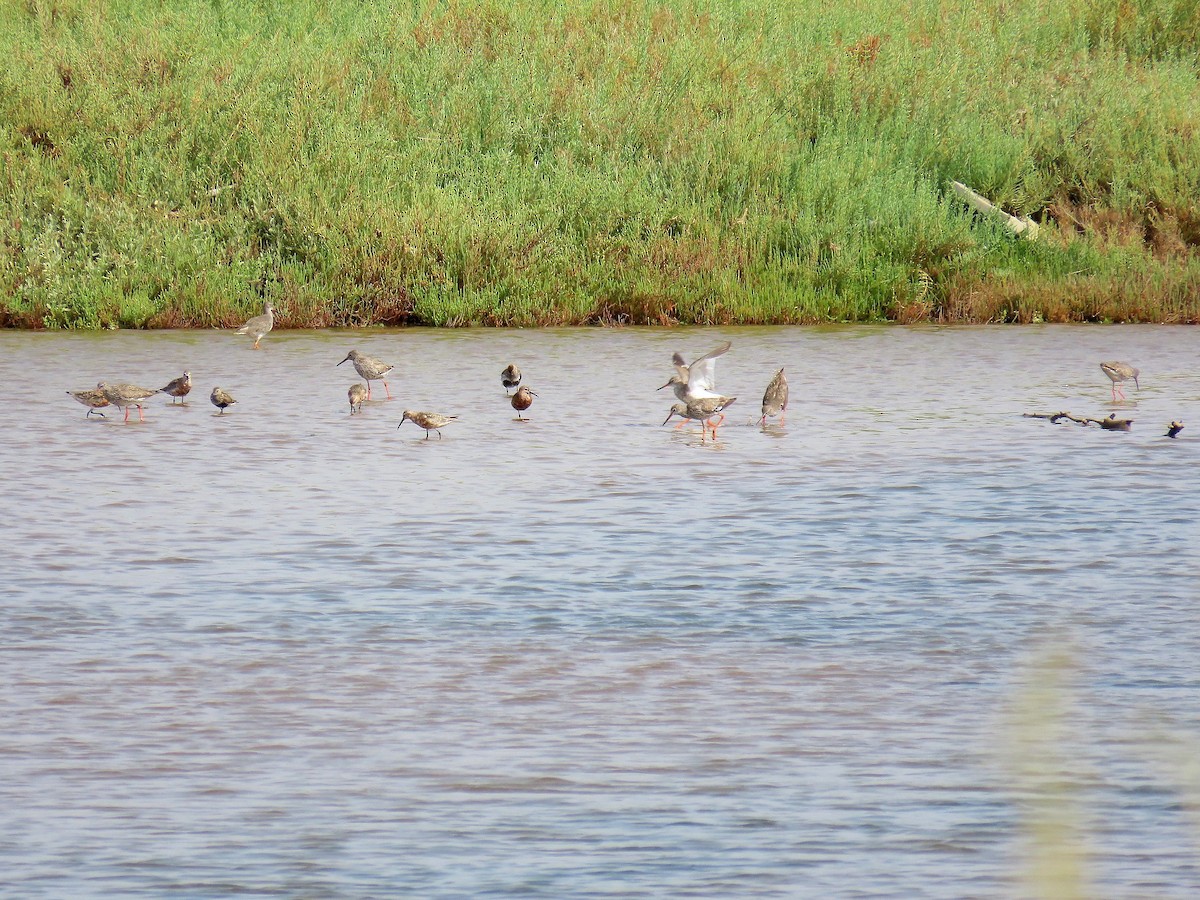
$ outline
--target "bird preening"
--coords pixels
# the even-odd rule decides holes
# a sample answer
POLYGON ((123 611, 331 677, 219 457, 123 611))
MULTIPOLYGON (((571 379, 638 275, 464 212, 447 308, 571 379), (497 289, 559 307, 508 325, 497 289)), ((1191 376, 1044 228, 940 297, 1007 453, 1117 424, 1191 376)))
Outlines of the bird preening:
POLYGON ((506 388, 506 393, 511 393, 511 390, 519 385, 522 378, 521 370, 514 364, 509 363, 502 371, 500 376, 502 386, 506 388))

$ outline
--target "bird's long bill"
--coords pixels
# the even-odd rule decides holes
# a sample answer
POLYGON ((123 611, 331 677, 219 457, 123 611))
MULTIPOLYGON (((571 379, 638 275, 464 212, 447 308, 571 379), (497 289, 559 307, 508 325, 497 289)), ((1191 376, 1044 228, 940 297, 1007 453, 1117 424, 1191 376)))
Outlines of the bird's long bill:
POLYGON ((403 417, 401 421, 397 427, 401 427, 408 419, 407 417, 403 417))
POLYGON ((673 382, 671 380, 667 380, 669 381, 656 390, 661 390, 663 389, 671 386, 673 382))
POLYGON ((674 409, 672 409, 662 424, 663 425, 667 424, 674 415, 676 414, 674 409))
POLYGON ((1138 383, 1138 377, 1136 374, 1134 377, 1135 382, 1135 386, 1140 392, 1140 386, 1138 383))
POLYGON ((350 360, 351 357, 349 355, 336 365, 339 366, 343 363, 350 360))

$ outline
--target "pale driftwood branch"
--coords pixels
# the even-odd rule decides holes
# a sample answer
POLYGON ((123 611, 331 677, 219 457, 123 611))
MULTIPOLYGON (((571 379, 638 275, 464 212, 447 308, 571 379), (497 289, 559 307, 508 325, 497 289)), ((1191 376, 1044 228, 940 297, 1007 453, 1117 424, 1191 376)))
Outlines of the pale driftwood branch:
POLYGON ((1023 413, 1024 417, 1050 420, 1053 425, 1066 420, 1085 426, 1092 424, 1099 424, 1102 429, 1129 432, 1133 419, 1117 419, 1115 412, 1105 419, 1099 419, 1091 417, 1077 417, 1066 411, 1055 413, 1023 413))
POLYGON ((1023 237, 1028 240, 1036 240, 1038 232, 1038 225, 1027 216, 1019 217, 1012 216, 997 207, 984 197, 965 185, 957 181, 951 181, 951 185, 954 191, 961 197, 974 209, 984 215, 995 219, 1014 235, 1023 237))

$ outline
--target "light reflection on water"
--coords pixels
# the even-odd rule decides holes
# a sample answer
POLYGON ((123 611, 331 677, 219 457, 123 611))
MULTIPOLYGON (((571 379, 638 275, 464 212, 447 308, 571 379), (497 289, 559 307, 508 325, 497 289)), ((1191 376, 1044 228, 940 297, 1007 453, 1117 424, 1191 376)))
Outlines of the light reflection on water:
POLYGON ((1200 331, 1180 328, 860 328, 813 329, 311 332, 270 334, 259 353, 226 333, 0 334, 6 565, 0 735, 0 870, 13 896, 215 895, 352 896, 1021 896, 1026 785, 1014 781, 1007 755, 1011 700, 1039 643, 1068 639, 1079 685, 1066 746, 1092 854, 1087 872, 1101 895, 1195 896, 1200 880, 1185 774, 1162 765, 1156 750, 1167 738, 1200 736, 1200 618, 1196 606, 1200 331), (735 345, 717 366, 721 391, 739 396, 716 443, 659 425, 673 399, 660 392, 674 349, 692 359, 727 338, 735 345), (184 408, 152 399, 143 425, 91 420, 62 392, 106 379, 159 387, 188 368, 197 384, 184 408), (396 363, 393 396, 350 418, 345 392, 354 374, 333 365, 354 347, 396 363), (1130 435, 1023 420, 1025 410, 1106 414, 1114 408, 1136 419, 1130 435), (786 426, 753 427, 764 385, 783 364, 793 392, 786 426), (1141 366, 1143 389, 1116 408, 1097 362, 1116 357, 1141 366), (514 422, 498 373, 511 360, 538 394, 527 423, 514 422), (405 407, 459 415, 440 441, 399 420, 405 407), (218 383, 240 401, 219 419, 206 397, 218 383), (1176 442, 1160 436, 1175 417, 1190 425, 1176 442))

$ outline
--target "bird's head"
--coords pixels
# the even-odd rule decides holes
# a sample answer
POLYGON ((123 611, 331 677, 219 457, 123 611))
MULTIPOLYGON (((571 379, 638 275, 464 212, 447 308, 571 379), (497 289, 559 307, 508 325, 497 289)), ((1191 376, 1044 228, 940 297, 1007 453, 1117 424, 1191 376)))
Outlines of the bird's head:
POLYGON ((686 384, 686 382, 678 373, 672 376, 666 383, 656 390, 661 390, 677 384, 686 384))
POLYGON ((680 403, 676 403, 671 408, 671 410, 662 424, 663 425, 667 424, 673 416, 678 415, 682 418, 686 418, 688 410, 686 404, 680 403))

